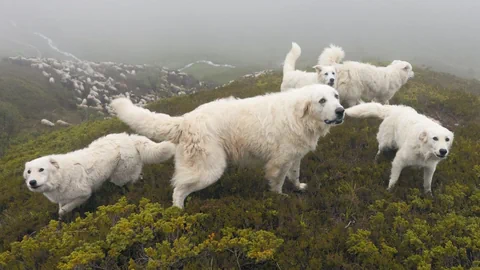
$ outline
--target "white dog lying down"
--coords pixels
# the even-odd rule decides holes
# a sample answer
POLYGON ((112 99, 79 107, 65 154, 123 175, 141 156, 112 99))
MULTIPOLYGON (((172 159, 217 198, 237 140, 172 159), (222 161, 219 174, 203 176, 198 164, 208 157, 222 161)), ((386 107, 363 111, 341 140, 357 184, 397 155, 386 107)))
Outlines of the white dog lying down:
POLYGON ((144 164, 151 164, 163 162, 171 158, 175 152, 175 145, 169 142, 155 143, 143 136, 123 134, 111 134, 94 141, 86 148, 65 154, 49 155, 25 163, 24 177, 29 190, 42 193, 51 201, 59 204, 59 213, 60 217, 82 204, 91 196, 92 192, 98 189, 107 179, 119 186, 136 182, 139 178, 144 164))
POLYGON ((307 85, 316 84, 325 84, 333 86, 335 82, 335 68, 332 66, 326 66, 318 65, 314 66, 317 72, 308 72, 297 70, 295 70, 296 59, 297 60, 301 54, 301 49, 298 44, 293 42, 291 50, 288 53, 284 62, 283 74, 283 78, 281 86, 281 92, 293 88, 299 88, 307 85))
POLYGON ((431 188, 432 178, 438 163, 447 157, 454 137, 453 133, 440 125, 440 123, 416 112, 413 108, 399 105, 383 105, 376 103, 365 103, 346 109, 346 115, 359 118, 372 117, 376 117, 384 119, 379 128, 377 138, 379 145, 379 149, 375 158, 375 162, 379 155, 383 150, 390 149, 398 149, 395 157, 392 163, 392 167, 388 190, 392 189, 396 183, 403 168, 407 166, 416 166, 424 168, 424 189, 426 193, 431 193, 431 188))
POLYGON ((323 65, 332 65, 336 68, 337 74, 335 87, 338 91, 343 101, 349 106, 353 106, 365 102, 362 100, 379 102, 385 104, 389 104, 389 101, 394 95, 409 79, 414 77, 414 73, 411 64, 405 61, 396 60, 386 67, 378 67, 370 64, 351 61, 341 62, 345 55, 343 49, 332 44, 331 46, 324 49, 319 58, 318 64, 323 65))
POLYGON ((158 140, 169 140, 177 144, 175 159, 176 170, 171 183, 174 187, 173 198, 173 205, 182 208, 186 197, 193 192, 203 189, 217 181, 224 172, 228 159, 235 161, 257 160, 265 164, 266 176, 273 192, 280 193, 286 176, 298 190, 305 190, 306 184, 299 182, 300 166, 301 159, 309 152, 316 148, 318 139, 328 133, 331 126, 343 122, 344 110, 339 101, 337 91, 330 86, 317 84, 298 89, 244 99, 226 98, 207 103, 182 116, 174 117, 165 114, 157 113, 135 106, 128 99, 122 98, 115 100, 111 103, 119 118, 137 132, 158 140))

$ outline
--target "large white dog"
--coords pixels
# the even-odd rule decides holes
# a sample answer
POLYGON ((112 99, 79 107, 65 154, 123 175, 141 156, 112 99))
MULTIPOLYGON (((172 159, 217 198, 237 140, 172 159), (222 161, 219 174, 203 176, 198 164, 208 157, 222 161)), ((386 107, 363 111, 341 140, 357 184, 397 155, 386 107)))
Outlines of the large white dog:
POLYGON ((281 86, 281 91, 283 91, 294 88, 298 88, 309 85, 314 84, 325 84, 333 86, 335 82, 336 74, 335 67, 328 65, 318 65, 314 66, 316 72, 309 72, 297 70, 295 68, 296 61, 301 54, 301 49, 298 44, 293 42, 291 50, 288 53, 284 62, 283 73, 283 78, 281 86))
POLYGON ((365 103, 346 109, 346 115, 359 118, 372 117, 376 117, 384 119, 379 128, 377 138, 379 145, 379 149, 375 158, 376 161, 380 153, 387 149, 398 149, 395 157, 392 163, 392 167, 388 190, 391 190, 397 182, 403 168, 409 166, 416 166, 424 168, 424 189, 426 193, 431 193, 431 186, 433 175, 439 162, 447 157, 455 135, 450 131, 440 125, 440 123, 416 112, 413 108, 399 105, 383 105, 376 103, 365 103))
POLYGON ((299 182, 300 166, 301 159, 309 152, 316 148, 318 139, 328 133, 331 126, 343 122, 344 110, 339 101, 337 91, 330 86, 316 84, 297 89, 244 99, 226 98, 201 105, 194 110, 181 116, 175 117, 150 111, 133 105, 130 100, 123 98, 113 100, 112 105, 119 118, 137 132, 157 140, 169 140, 178 145, 175 157, 176 170, 171 183, 174 187, 173 198, 173 205, 182 208, 186 197, 193 192, 203 189, 217 181, 224 172, 228 159, 235 161, 257 160, 265 164, 266 176, 273 192, 281 193, 286 176, 298 190, 304 190, 307 184, 299 182))
POLYGON ((171 158, 175 152, 175 145, 170 142, 155 143, 143 136, 122 134, 109 134, 93 142, 86 148, 65 154, 49 155, 25 163, 24 177, 29 190, 42 193, 52 202, 59 204, 59 216, 61 217, 86 201, 91 195, 96 190, 108 179, 119 187, 129 183, 133 183, 139 179, 144 164, 151 164, 163 162, 171 158))
POLYGON ((335 87, 338 91, 343 101, 349 106, 353 106, 365 102, 362 100, 373 101, 389 105, 389 101, 394 95, 409 79, 414 77, 414 73, 411 64, 405 61, 395 60, 389 65, 385 67, 380 67, 369 64, 352 61, 346 61, 341 63, 345 55, 343 49, 332 44, 330 47, 325 48, 319 57, 318 62, 319 65, 332 65, 336 68, 337 74, 335 87))

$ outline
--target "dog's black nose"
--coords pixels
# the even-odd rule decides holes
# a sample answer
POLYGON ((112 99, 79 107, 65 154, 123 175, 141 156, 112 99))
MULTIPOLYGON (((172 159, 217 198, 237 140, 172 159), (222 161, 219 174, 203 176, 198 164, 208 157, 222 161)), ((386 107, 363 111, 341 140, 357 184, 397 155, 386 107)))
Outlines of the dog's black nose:
POLYGON ((335 79, 334 78, 330 78, 330 82, 333 83, 335 79))
POLYGON ((448 151, 445 149, 440 149, 439 152, 442 156, 446 155, 448 151))
POLYGON ((33 187, 37 185, 37 181, 35 180, 30 180, 29 183, 29 185, 33 187))
POLYGON ((338 107, 335 111, 335 112, 338 118, 339 117, 343 117, 344 113, 344 111, 345 111, 343 107, 338 107))

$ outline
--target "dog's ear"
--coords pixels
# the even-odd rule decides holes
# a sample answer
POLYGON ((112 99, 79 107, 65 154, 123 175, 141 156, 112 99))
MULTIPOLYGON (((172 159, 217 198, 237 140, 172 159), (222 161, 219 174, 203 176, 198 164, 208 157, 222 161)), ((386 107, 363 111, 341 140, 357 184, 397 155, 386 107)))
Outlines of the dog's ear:
POLYGON ((403 70, 408 71, 410 69, 409 66, 410 65, 406 65, 403 69, 403 70))
POLYGON ((320 65, 316 65, 312 67, 316 70, 317 73, 321 73, 322 71, 322 66, 320 65))
POLYGON ((426 131, 422 131, 419 136, 419 140, 424 143, 426 143, 428 140, 428 133, 426 131))
POLYGON ((311 100, 301 100, 297 102, 295 106, 295 113, 297 117, 302 118, 306 115, 307 115, 309 111, 312 104, 311 100))
POLYGON ((52 165, 57 169, 58 169, 60 168, 58 163, 55 159, 51 158, 50 157, 49 161, 51 164, 52 165))

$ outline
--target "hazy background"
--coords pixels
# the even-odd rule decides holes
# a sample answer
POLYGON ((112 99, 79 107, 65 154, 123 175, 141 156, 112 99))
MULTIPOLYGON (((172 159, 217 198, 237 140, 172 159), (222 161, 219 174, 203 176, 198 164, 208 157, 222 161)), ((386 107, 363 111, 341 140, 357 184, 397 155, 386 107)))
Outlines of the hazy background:
POLYGON ((332 42, 345 48, 348 60, 376 59, 388 61, 400 59, 430 66, 437 70, 449 72, 466 77, 480 77, 480 0, 404 0, 398 1, 376 0, 277 0, 273 1, 253 0, 232 1, 218 0, 189 1, 105 0, 44 0, 38 1, 0 0, 0 56, 20 54, 36 55, 38 49, 45 56, 57 56, 48 46, 46 41, 33 33, 38 32, 52 39, 59 48, 83 59, 99 61, 115 61, 133 63, 157 63, 171 67, 180 67, 188 63, 203 59, 240 66, 254 66, 260 68, 279 67, 291 45, 291 41, 296 41, 303 49, 300 65, 314 63, 322 49, 332 42))

